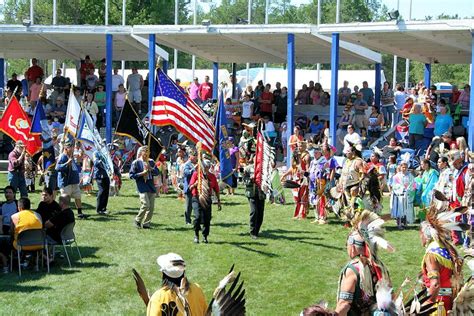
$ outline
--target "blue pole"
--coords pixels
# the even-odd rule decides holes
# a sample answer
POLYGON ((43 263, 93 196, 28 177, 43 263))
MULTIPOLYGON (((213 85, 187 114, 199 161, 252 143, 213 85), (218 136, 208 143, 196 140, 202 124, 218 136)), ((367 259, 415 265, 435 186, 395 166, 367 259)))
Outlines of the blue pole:
POLYGON ((107 33, 106 38, 106 88, 107 86, 106 93, 106 142, 107 144, 112 142, 112 113, 113 109, 112 102, 112 78, 113 56, 113 35, 107 33))
POLYGON ((163 71, 166 75, 168 72, 168 62, 167 60, 163 60, 163 65, 162 63, 163 71))
POLYGON ((378 107, 380 107, 381 89, 381 65, 380 63, 376 63, 375 66, 375 88, 374 95, 375 93, 374 99, 375 105, 378 107))
POLYGON ((5 84, 5 63, 4 58, 0 58, 0 88, 1 92, 0 97, 3 97, 5 84))
POLYGON ((156 62, 155 55, 155 51, 156 39, 155 34, 150 34, 149 37, 149 45, 148 64, 149 68, 148 85, 148 112, 151 118, 152 101, 154 95, 155 77, 156 62))
POLYGON ((431 85, 431 64, 426 63, 424 69, 424 80, 425 86, 429 89, 431 85))
MULTIPOLYGON (((474 95, 472 90, 474 85, 474 75, 472 70, 471 68, 470 85, 471 88, 470 99, 469 124, 468 127, 468 144, 470 149, 473 150, 474 146, 474 108, 473 110, 474 104, 474 95)), ((472 48, 471 53, 471 64, 474 65, 474 33, 471 33, 472 38, 471 41, 472 48)))
MULTIPOLYGON (((288 140, 293 132, 294 120, 294 112, 295 90, 295 38, 294 34, 288 34, 287 43, 287 66, 288 80, 287 107, 287 134, 286 136, 288 140)), ((291 162, 291 152, 288 144, 287 149, 286 164, 289 169, 291 162)))
POLYGON ((218 97, 218 90, 219 82, 218 78, 219 64, 216 62, 214 62, 213 65, 213 99, 217 99, 218 97))
POLYGON ((329 115, 330 123, 330 129, 331 145, 336 147, 337 139, 336 133, 337 127, 337 117, 338 95, 338 84, 339 50, 339 33, 332 33, 331 56, 331 84, 330 107, 330 117, 329 115))

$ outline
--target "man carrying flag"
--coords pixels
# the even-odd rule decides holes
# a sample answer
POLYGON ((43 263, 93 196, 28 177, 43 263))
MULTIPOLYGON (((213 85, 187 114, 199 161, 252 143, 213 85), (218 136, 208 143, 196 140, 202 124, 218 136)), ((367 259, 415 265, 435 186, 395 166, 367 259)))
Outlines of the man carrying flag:
POLYGON ((195 143, 201 143, 203 151, 212 152, 214 145, 215 129, 207 115, 202 109, 191 100, 189 96, 184 94, 182 90, 159 68, 157 74, 156 83, 151 116, 151 124, 159 126, 165 126, 170 125, 174 127, 187 138, 195 143))
POLYGON ((26 152, 32 156, 36 154, 41 148, 41 142, 38 136, 32 135, 30 133, 30 128, 31 124, 27 115, 22 108, 15 97, 13 97, 4 113, 0 123, 0 130, 17 142, 17 143, 13 151, 9 154, 8 177, 9 182, 15 189, 19 189, 22 197, 27 197, 26 183, 24 176, 24 159, 26 152))
POLYGON ((229 142, 229 138, 226 127, 227 123, 226 111, 225 108, 223 92, 221 91, 219 99, 219 103, 217 113, 215 120, 216 142, 219 146, 215 146, 214 155, 219 158, 220 170, 221 181, 225 183, 226 185, 231 186, 233 185, 233 181, 232 176, 234 172, 232 166, 230 154, 229 142))
POLYGON ((44 110, 44 108, 40 100, 38 100, 33 119, 30 132, 33 135, 39 135, 42 143, 42 163, 45 180, 45 187, 50 188, 53 192, 57 190, 57 174, 55 168, 55 157, 54 146, 51 133, 49 128, 47 119, 44 110))

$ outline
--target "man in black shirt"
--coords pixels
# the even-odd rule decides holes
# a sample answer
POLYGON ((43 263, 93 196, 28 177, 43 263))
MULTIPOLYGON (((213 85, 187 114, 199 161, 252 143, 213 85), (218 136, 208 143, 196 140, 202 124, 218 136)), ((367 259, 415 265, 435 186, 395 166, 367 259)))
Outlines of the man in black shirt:
POLYGON ((22 91, 22 87, 21 80, 20 82, 17 78, 17 74, 15 73, 13 73, 11 79, 7 81, 7 87, 10 91, 15 92, 15 96, 19 99, 22 91), (16 88, 16 93, 15 91, 16 88))
POLYGON ((44 225, 47 230, 46 232, 48 236, 57 242, 61 244, 61 232, 64 227, 69 224, 75 222, 74 214, 70 206, 71 198, 67 195, 61 195, 59 198, 59 203, 61 211, 53 217, 48 220, 44 225))
POLYGON ((43 223, 43 224, 60 212, 61 212, 61 209, 58 203, 55 201, 52 189, 51 188, 47 188, 45 187, 42 192, 42 200, 39 204, 36 210, 37 213, 41 215, 43 223))

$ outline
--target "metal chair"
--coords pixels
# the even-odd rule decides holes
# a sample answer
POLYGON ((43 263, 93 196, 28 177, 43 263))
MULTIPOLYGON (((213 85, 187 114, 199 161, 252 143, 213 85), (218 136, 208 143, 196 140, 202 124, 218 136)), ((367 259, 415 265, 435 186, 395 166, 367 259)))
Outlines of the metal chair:
MULTIPOLYGON (((49 262, 48 246, 45 240, 45 232, 41 229, 31 229, 23 231, 18 235, 17 240, 17 255, 19 276, 21 277, 21 262, 20 255, 22 248, 32 246, 42 247, 37 250, 32 250, 36 252, 41 251, 42 256, 42 260, 44 260, 44 254, 43 250, 47 250, 46 251, 47 272, 50 273, 49 262)), ((10 264, 10 270, 13 271, 13 257, 14 251, 12 248, 10 259, 11 257, 10 264)), ((36 262, 36 266, 38 266, 38 256, 37 254, 36 262)), ((28 251, 27 249, 23 251, 28 251)))
MULTIPOLYGON (((68 261, 69 267, 72 267, 66 245, 69 245, 71 249, 71 253, 73 252, 72 249, 72 244, 74 243, 76 247, 81 263, 83 263, 82 261, 82 257, 79 249, 78 246, 74 232, 75 222, 74 222, 67 224, 62 230, 60 236, 61 234, 61 242, 63 246, 66 257, 68 261)), ((58 243, 50 240, 49 239, 48 243, 53 246, 53 254, 54 252, 54 246, 59 244, 58 243)))

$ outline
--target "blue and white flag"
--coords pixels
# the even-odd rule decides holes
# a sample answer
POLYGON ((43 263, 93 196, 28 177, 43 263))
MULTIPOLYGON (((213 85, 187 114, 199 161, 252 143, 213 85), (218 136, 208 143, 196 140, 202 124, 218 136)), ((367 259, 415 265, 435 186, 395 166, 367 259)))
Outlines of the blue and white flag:
POLYGON ((30 131, 31 135, 41 135, 42 146, 43 166, 44 170, 47 170, 49 168, 54 168, 55 164, 55 155, 51 132, 49 128, 47 118, 45 114, 44 108, 40 100, 38 100, 35 111, 30 131))
POLYGON ((215 118, 215 142, 219 145, 215 147, 214 155, 219 158, 221 180, 230 186, 232 185, 232 177, 233 171, 230 154, 230 149, 234 146, 229 141, 229 136, 227 132, 227 119, 225 106, 223 92, 221 91, 219 99, 217 114, 215 118))

